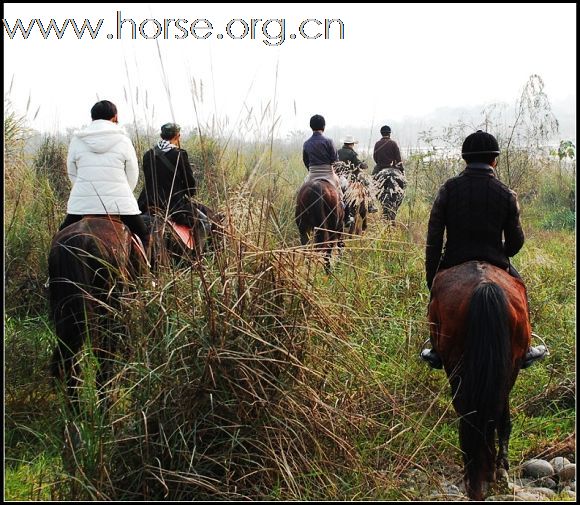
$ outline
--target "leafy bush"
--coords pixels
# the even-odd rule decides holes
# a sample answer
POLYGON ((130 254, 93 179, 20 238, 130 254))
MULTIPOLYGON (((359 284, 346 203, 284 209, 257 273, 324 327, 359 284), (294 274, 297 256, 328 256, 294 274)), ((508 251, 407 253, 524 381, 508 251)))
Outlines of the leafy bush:
POLYGON ((575 220, 575 213, 566 208, 560 208, 549 213, 541 224, 542 229, 547 230, 574 230, 576 225, 575 220))

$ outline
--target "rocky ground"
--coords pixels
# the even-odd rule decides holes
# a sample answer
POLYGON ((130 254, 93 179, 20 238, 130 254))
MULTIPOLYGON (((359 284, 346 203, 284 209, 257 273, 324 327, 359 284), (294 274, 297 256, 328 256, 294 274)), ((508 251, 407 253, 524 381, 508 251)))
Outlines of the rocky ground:
MULTIPOLYGON (((569 458, 558 456, 549 460, 536 458, 525 461, 519 468, 509 472, 510 476, 507 490, 492 489, 488 491, 486 501, 535 501, 558 500, 576 500, 576 473, 574 459, 574 455, 570 453, 569 458)), ((446 468, 443 475, 455 475, 452 479, 443 478, 438 482, 434 482, 422 470, 415 469, 408 471, 404 477, 408 485, 407 489, 412 495, 426 496, 435 501, 457 501, 468 500, 463 483, 461 479, 462 471, 461 467, 446 468)))

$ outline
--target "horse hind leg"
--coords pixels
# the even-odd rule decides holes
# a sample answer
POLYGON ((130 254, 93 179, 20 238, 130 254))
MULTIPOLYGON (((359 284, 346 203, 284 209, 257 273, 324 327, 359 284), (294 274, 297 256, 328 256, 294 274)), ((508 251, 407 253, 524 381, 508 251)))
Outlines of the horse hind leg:
POLYGON ((50 373, 54 380, 64 384, 70 404, 74 411, 78 411, 79 405, 80 368, 76 357, 83 344, 86 330, 84 320, 78 320, 73 313, 66 316, 60 317, 56 323, 56 333, 58 337, 58 343, 54 350, 49 366, 50 373))
POLYGON ((509 409, 509 398, 505 403, 502 413, 497 424, 498 441, 499 449, 496 462, 496 479, 499 484, 507 488, 508 478, 509 462, 508 458, 509 440, 511 433, 512 426, 509 409))
POLYGON ((329 241, 328 233, 322 230, 315 230, 315 237, 314 235, 315 247, 323 254, 324 262, 324 269, 326 274, 331 274, 331 267, 332 245, 329 241))
POLYGON ((475 447, 472 444, 474 436, 483 436, 480 434, 475 434, 469 414, 461 418, 459 426, 460 445, 463 453, 464 469, 464 481, 467 495, 470 499, 481 501, 483 500, 483 491, 484 474, 480 460, 481 455, 474 451, 475 447))
POLYGON ((495 421, 491 421, 487 427, 485 436, 486 444, 484 450, 487 450, 488 454, 488 457, 484 458, 486 465, 485 469, 487 482, 492 483, 496 483, 496 470, 495 466, 496 458, 496 443, 495 441, 496 425, 495 421))
MULTIPOLYGON (((105 306, 99 310, 99 317, 98 344, 94 350, 98 368, 95 378, 98 400, 101 410, 104 412, 108 411, 110 383, 113 375, 113 366, 119 342, 123 335, 127 333, 127 329, 125 325, 118 320, 119 314, 114 313, 121 307, 105 306)), ((114 296, 120 296, 120 293, 115 293, 114 296)))

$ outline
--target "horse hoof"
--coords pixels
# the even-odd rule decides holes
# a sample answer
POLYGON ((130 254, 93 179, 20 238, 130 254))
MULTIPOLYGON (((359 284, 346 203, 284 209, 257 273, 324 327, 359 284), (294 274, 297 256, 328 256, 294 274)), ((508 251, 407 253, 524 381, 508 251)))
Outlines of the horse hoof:
POLYGON ((494 492, 497 494, 510 494, 511 492, 509 485, 508 472, 503 468, 497 468, 495 476, 495 482, 493 485, 494 492))
POLYGON ((508 473, 506 469, 504 468, 498 468, 496 472, 496 480, 499 484, 499 482, 503 482, 507 483, 508 481, 508 473))

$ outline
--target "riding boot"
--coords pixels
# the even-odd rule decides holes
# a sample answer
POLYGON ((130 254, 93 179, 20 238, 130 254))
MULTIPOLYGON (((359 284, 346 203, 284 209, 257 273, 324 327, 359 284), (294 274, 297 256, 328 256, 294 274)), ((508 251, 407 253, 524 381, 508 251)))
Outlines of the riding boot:
MULTIPOLYGON (((537 361, 542 359, 550 354, 548 348, 544 345, 540 345, 536 346, 530 346, 526 354, 521 368, 523 369, 527 368, 533 364, 537 361)), ((537 336, 533 332, 531 336, 537 336)))
MULTIPOLYGON (((523 369, 527 368, 536 362, 549 355, 549 349, 544 345, 540 345, 536 346, 530 346, 527 351, 521 368, 523 369)), ((510 263, 508 268, 508 272, 511 276, 523 281, 523 280, 516 268, 510 263)), ((531 318, 528 295, 526 287, 524 283, 525 296, 528 309, 528 317, 531 322, 531 318)), ((536 334, 532 332, 530 336, 540 338, 536 334)))
POLYGON ((351 210, 350 206, 346 205, 343 198, 342 203, 344 211, 344 226, 349 226, 354 223, 354 218, 351 214, 351 210))
POLYGON ((349 213, 351 212, 345 212, 345 226, 349 226, 353 224, 354 222, 354 217, 349 213))
POLYGON ((432 349, 423 349, 420 354, 420 358, 427 362, 432 368, 437 369, 442 369, 443 365, 442 361, 438 354, 432 349))

